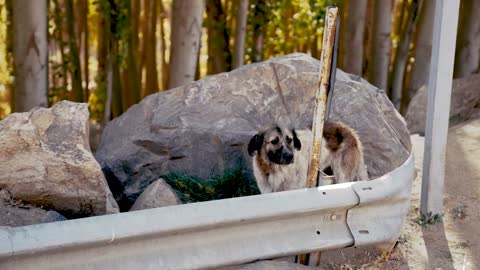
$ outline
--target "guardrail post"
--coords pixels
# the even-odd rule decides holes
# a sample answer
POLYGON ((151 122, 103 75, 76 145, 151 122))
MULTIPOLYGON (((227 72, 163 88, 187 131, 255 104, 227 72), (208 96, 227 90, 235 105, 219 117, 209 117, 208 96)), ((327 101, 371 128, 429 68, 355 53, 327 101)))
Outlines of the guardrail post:
POLYGON ((436 0, 435 11, 432 54, 428 87, 428 96, 423 171, 421 202, 421 213, 423 217, 429 220, 441 214, 443 205, 443 197, 445 170, 445 159, 448 129, 451 92, 455 51, 457 27, 459 12, 459 0, 436 0))

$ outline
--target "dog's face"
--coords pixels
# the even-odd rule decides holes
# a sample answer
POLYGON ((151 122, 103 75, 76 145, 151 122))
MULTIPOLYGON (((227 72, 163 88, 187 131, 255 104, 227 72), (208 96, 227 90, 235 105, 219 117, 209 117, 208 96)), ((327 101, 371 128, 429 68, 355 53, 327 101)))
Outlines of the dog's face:
POLYGON ((274 127, 258 134, 251 138, 248 147, 248 152, 251 157, 256 153, 263 155, 272 163, 284 165, 294 163, 294 150, 301 150, 301 143, 296 134, 295 130, 291 130, 284 128, 274 127))

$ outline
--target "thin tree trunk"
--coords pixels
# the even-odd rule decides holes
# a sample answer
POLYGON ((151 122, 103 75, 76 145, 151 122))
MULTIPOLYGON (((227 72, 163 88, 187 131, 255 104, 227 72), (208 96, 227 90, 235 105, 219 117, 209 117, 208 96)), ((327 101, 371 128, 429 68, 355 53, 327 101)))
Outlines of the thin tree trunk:
POLYGON ((356 0, 350 1, 347 20, 345 26, 345 45, 346 49, 344 52, 344 68, 346 72, 352 73, 361 76, 362 72, 363 54, 363 43, 365 27, 365 20, 367 4, 367 0, 356 0))
POLYGON ((237 20, 235 40, 235 48, 233 64, 233 68, 236 68, 244 64, 245 52, 245 43, 247 23, 248 5, 249 0, 240 0, 237 16, 237 20))
POLYGON ((399 42, 395 56, 393 71, 393 78, 391 99, 393 104, 397 110, 400 110, 400 105, 402 97, 404 77, 407 62, 409 53, 409 47, 411 39, 413 34, 413 30, 418 19, 418 15, 422 8, 423 0, 413 0, 409 6, 407 12, 406 24, 404 28, 401 32, 399 42))
POLYGON ((68 64, 65 53, 65 44, 63 34, 64 34, 63 27, 64 22, 62 14, 64 13, 62 9, 59 4, 58 0, 53 0, 54 6, 54 20, 56 27, 56 32, 55 30, 56 37, 55 37, 59 45, 60 57, 62 73, 62 83, 61 90, 59 94, 59 100, 63 100, 67 98, 68 76, 68 64))
POLYGON ((208 74, 214 74, 231 70, 231 56, 229 48, 229 38, 226 27, 227 24, 226 15, 223 11, 220 0, 206 0, 207 19, 208 53, 210 65, 209 66, 208 74))
MULTIPOLYGON (((136 50, 134 51, 138 52, 139 44, 139 33, 140 29, 139 26, 140 24, 141 0, 132 0, 131 3, 131 17, 132 45, 136 50)), ((139 55, 135 55, 135 56, 138 60, 139 55)), ((160 3, 163 1, 159 1, 160 3)))
POLYGON ((289 27, 290 27, 293 13, 292 11, 294 7, 292 5, 291 1, 284 1, 284 5, 281 11, 283 19, 283 21, 282 26, 281 26, 284 38, 283 43, 284 50, 287 54, 292 52, 293 50, 292 42, 290 36, 290 31, 289 27))
POLYGON ((47 2, 44 0, 13 0, 13 7, 14 48, 14 63, 16 75, 15 80, 15 111, 20 112, 28 111, 35 107, 46 107, 48 104, 47 100, 48 82, 48 52, 47 29, 47 2))
POLYGON ((79 50, 79 61, 81 70, 80 72, 85 79, 82 83, 83 91, 83 96, 85 101, 88 101, 89 92, 88 87, 88 60, 89 53, 88 30, 88 0, 76 0, 74 8, 74 17, 79 19, 74 22, 74 26, 76 26, 76 31, 75 31, 77 43, 79 50))
MULTIPOLYGON (((13 76, 15 73, 15 68, 13 56, 14 48, 14 34, 13 11, 13 0, 6 0, 5 3, 7 20, 6 31, 6 41, 5 52, 7 63, 7 65, 10 69, 8 76, 13 76)), ((7 84, 7 88, 9 97, 9 103, 11 112, 15 112, 15 93, 14 82, 10 81, 11 82, 7 84)))
POLYGON ((103 125, 105 126, 107 122, 111 119, 111 102, 112 94, 111 89, 112 75, 110 71, 112 70, 111 65, 111 57, 109 57, 109 43, 111 38, 110 23, 110 16, 102 12, 99 14, 98 31, 97 35, 98 37, 97 57, 98 65, 97 71, 96 82, 97 86, 95 92, 100 101, 105 103, 103 113, 103 125))
POLYGON ((174 0, 172 10, 173 16, 172 21, 171 52, 170 71, 169 88, 172 88, 192 82, 194 79, 197 61, 197 57, 199 52, 203 17, 203 13, 205 6, 205 1, 203 0, 192 1, 188 0, 174 0))
POLYGON ((138 32, 135 31, 139 29, 137 24, 137 29, 135 29, 135 14, 133 13, 132 6, 128 4, 127 18, 130 23, 130 30, 128 34, 127 42, 128 46, 127 51, 127 66, 124 72, 127 73, 124 77, 127 86, 125 90, 128 91, 125 95, 124 103, 124 110, 140 101, 140 92, 141 86, 140 82, 138 72, 136 53, 138 49, 138 32))
MULTIPOLYGON (((348 13, 350 4, 350 0, 339 0, 338 3, 340 21, 339 38, 338 46, 339 46, 337 53, 337 67, 343 70, 345 68, 344 64, 345 62, 344 57, 345 59, 346 41, 346 23, 348 19, 348 13)), ((322 57, 321 56, 320 53, 318 58, 322 57)), ((323 35, 322 33, 322 37, 321 41, 323 39, 323 35)))
POLYGON ((316 33, 311 42, 311 56, 317 59, 321 58, 320 57, 320 53, 318 45, 319 36, 316 33))
POLYGON ((480 57, 480 1, 476 0, 462 0, 460 6, 460 13, 457 38, 454 72, 454 77, 459 78, 471 75, 479 71, 480 57))
POLYGON ((106 80, 106 100, 105 107, 104 120, 104 124, 108 123, 110 121, 112 114, 112 103, 113 89, 112 91, 113 85, 113 68, 112 57, 110 56, 111 57, 107 57, 107 64, 106 69, 107 67, 106 80))
POLYGON ((408 0, 394 0, 393 14, 392 31, 393 36, 398 36, 401 34, 404 24, 403 26, 404 21, 406 6, 408 4, 408 0))
POLYGON ((373 59, 374 34, 373 28, 374 30, 374 12, 375 0, 368 0, 367 7, 365 24, 364 43, 364 49, 363 66, 362 73, 363 77, 370 79, 372 71, 373 59))
MULTIPOLYGON (((150 0, 143 0, 143 15, 141 18, 141 26, 142 36, 139 55, 140 60, 138 68, 140 80, 142 84, 146 84, 145 76, 144 75, 148 44, 148 40, 150 36, 149 32, 150 14, 151 10, 150 9, 150 0)), ((147 88, 145 87, 142 92, 142 97, 146 96, 147 88)))
POLYGON ((111 99, 111 106, 112 118, 116 118, 116 117, 120 116, 123 111, 122 89, 120 74, 119 62, 116 56, 118 55, 118 41, 112 40, 112 46, 110 50, 109 61, 110 61, 109 66, 109 73, 108 75, 111 80, 108 84, 112 88, 108 90, 111 94, 112 98, 111 99))
POLYGON ((253 13, 246 15, 248 16, 247 20, 252 17, 251 31, 246 34, 251 33, 252 37, 248 39, 250 45, 248 45, 251 49, 248 53, 251 62, 256 62, 260 61, 263 57, 263 38, 266 31, 266 27, 268 16, 268 8, 266 0, 257 0, 254 3, 253 13))
POLYGON ((379 88, 387 90, 388 82, 388 77, 390 54, 391 41, 390 37, 391 31, 391 20, 392 0, 384 0, 380 1, 375 1, 374 41, 372 56, 373 54, 373 61, 371 77, 372 83, 379 88))
POLYGON ((259 62, 263 60, 263 56, 264 38, 264 33, 262 32, 258 34, 256 38, 255 51, 255 62, 259 62))
POLYGON ((243 1, 241 0, 227 0, 229 1, 225 1, 227 6, 227 7, 224 11, 225 16, 227 24, 225 25, 228 30, 230 34, 231 32, 233 37, 233 31, 236 27, 237 22, 235 14, 238 13, 238 9, 239 1, 243 1))
POLYGON ((156 0, 151 0, 148 8, 150 9, 150 15, 148 23, 148 33, 146 50, 146 86, 145 95, 147 95, 158 92, 159 88, 158 79, 157 65, 156 58, 156 35, 157 15, 156 0))
POLYGON ((65 0, 66 8, 67 26, 68 36, 69 50, 71 62, 70 63, 70 73, 72 81, 72 85, 71 100, 78 102, 83 102, 83 96, 82 81, 80 60, 79 55, 77 43, 75 38, 74 23, 75 18, 73 12, 73 0, 65 0))
POLYGON ((83 17, 84 29, 84 43, 83 41, 84 49, 84 66, 85 86, 84 94, 85 96, 85 100, 88 101, 89 95, 89 37, 88 20, 88 16, 89 12, 88 7, 88 0, 83 0, 84 9, 85 9, 83 14, 84 18, 83 17))
POLYGON ((408 100, 415 95, 416 92, 419 88, 428 83, 432 46, 434 17, 435 5, 435 1, 430 1, 428 0, 424 2, 424 6, 422 9, 415 35, 415 61, 413 66, 412 75, 408 88, 409 89, 407 98, 408 100))
POLYGON ((162 82, 161 89, 163 90, 167 89, 168 85, 168 66, 166 57, 167 43, 165 37, 164 21, 166 17, 166 12, 163 3, 163 1, 159 1, 160 12, 159 16, 160 22, 160 35, 161 49, 160 53, 161 63, 161 69, 162 79, 161 84, 162 82))

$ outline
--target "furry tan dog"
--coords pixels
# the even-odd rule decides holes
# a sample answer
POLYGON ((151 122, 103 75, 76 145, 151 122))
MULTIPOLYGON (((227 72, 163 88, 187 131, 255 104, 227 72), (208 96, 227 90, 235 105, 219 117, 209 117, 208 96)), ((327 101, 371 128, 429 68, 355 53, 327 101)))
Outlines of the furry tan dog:
MULTIPOLYGON (((305 188, 309 156, 312 139, 312 131, 298 131, 277 127, 272 127, 251 137, 248 147, 248 152, 253 158, 253 172, 259 188, 262 193, 276 192, 295 189, 305 188), (302 151, 302 141, 306 146, 302 151)), ((327 121, 324 126, 320 164, 320 170, 324 171, 328 166, 332 169, 335 179, 335 183, 340 183, 358 180, 369 180, 364 163, 363 148, 356 132, 350 127, 340 122, 332 121, 327 121)))

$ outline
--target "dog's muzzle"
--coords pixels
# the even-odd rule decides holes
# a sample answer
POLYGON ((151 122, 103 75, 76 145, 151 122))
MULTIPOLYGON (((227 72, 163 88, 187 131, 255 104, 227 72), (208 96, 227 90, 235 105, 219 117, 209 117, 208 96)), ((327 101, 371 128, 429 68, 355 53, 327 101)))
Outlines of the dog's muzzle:
POLYGON ((283 151, 282 156, 281 154, 280 164, 289 164, 293 163, 293 158, 294 156, 292 152, 288 151, 283 151))

